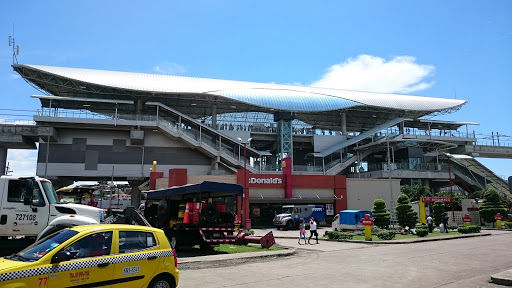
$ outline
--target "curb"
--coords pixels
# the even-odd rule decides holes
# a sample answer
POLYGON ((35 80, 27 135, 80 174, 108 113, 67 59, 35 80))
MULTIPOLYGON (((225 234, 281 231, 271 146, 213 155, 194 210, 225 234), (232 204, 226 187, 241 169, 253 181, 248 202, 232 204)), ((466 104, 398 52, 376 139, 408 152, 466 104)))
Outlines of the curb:
POLYGON ((496 284, 501 285, 508 286, 512 286, 512 270, 508 270, 492 275, 491 277, 491 281, 496 284))
POLYGON ((239 253, 232 254, 212 255, 195 257, 185 258, 179 258, 179 264, 196 264, 210 262, 214 261, 217 262, 226 262, 231 261, 235 259, 252 259, 274 257, 283 257, 293 255, 297 252, 295 248, 285 248, 285 250, 272 251, 266 252, 261 252, 239 253))
MULTIPOLYGON (((422 238, 418 237, 418 239, 408 239, 396 240, 372 241, 356 240, 334 239, 320 239, 318 240, 333 242, 340 242, 353 243, 374 245, 377 244, 409 244, 426 242, 437 241, 442 241, 456 239, 467 238, 489 236, 493 234, 489 233, 472 233, 470 234, 459 235, 449 236, 443 236, 428 238, 422 238)), ((292 237, 284 236, 278 237, 274 236, 275 238, 286 239, 296 239, 296 237, 292 237)))

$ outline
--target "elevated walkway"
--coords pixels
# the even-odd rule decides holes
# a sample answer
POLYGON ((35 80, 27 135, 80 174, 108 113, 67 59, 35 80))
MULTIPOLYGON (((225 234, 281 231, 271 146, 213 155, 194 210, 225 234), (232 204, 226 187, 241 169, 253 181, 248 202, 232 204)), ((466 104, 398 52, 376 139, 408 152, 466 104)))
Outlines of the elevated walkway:
MULTIPOLYGON (((358 135, 326 149, 320 152, 311 153, 315 157, 320 157, 324 158, 344 148, 354 145, 359 142, 365 139, 370 138, 381 131, 398 124, 402 122, 411 119, 405 118, 397 118, 377 126, 358 135)), ((380 137, 385 137, 384 135, 380 137)), ((373 139, 376 140, 378 139, 373 139)))
POLYGON ((464 145, 459 147, 452 152, 455 154, 463 154, 468 155, 474 157, 495 158, 504 159, 512 159, 512 147, 508 146, 503 146, 481 145, 464 145))
MULTIPOLYGON (((338 159, 328 163, 324 168, 325 174, 330 175, 335 175, 341 172, 359 159, 363 159, 375 151, 373 149, 369 149, 360 153, 359 156, 355 155, 341 159, 338 157, 329 157, 338 152, 339 153, 344 149, 353 145, 355 145, 368 138, 371 138, 378 133, 386 129, 408 120, 408 118, 397 118, 377 126, 354 137, 332 146, 320 152, 311 153, 310 155, 316 158, 322 158, 322 163, 325 163, 325 158, 333 158, 338 159)), ((371 141, 376 141, 384 139, 387 136, 381 136, 371 141)))
POLYGON ((463 155, 457 155, 449 154, 450 160, 460 167, 455 166, 455 168, 451 170, 458 176, 466 180, 469 184, 473 183, 481 189, 485 189, 491 187, 495 189, 499 194, 512 200, 512 194, 509 190, 509 186, 507 181, 498 176, 493 172, 485 166, 472 157, 463 155), (467 172, 463 171, 459 168, 465 168, 467 172))

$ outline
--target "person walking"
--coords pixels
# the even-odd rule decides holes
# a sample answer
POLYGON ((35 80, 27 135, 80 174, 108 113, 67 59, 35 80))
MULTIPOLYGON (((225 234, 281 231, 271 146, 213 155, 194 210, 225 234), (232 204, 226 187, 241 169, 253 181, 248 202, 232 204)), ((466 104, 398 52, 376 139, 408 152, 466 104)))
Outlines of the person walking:
POLYGON ((432 233, 433 231, 433 219, 429 214, 427 218, 428 219, 426 219, 429 231, 429 233, 432 233))
POLYGON ((306 229, 305 220, 303 219, 301 219, 301 223, 299 224, 300 234, 298 242, 299 245, 302 238, 304 238, 305 244, 304 242, 305 246, 307 244, 306 239, 306 229))
POLYGON ((444 227, 444 231, 446 231, 443 233, 448 233, 448 218, 445 214, 444 212, 442 215, 442 217, 441 221, 444 227))
POLYGON ((310 241, 313 235, 317 236, 316 237, 316 244, 319 244, 318 239, 317 227, 317 223, 314 221, 314 217, 311 217, 310 222, 310 236, 308 240, 308 244, 310 244, 310 241))

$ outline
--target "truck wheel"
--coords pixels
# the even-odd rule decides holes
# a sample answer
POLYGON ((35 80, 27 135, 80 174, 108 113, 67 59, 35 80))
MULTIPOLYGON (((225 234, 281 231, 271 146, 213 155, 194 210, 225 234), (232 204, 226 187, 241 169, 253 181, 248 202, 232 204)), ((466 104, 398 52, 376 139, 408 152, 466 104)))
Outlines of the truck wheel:
POLYGON ((175 288, 175 283, 168 277, 161 275, 162 276, 158 276, 152 280, 148 287, 153 288, 175 288))
POLYGON ((286 228, 289 230, 290 230, 294 229, 294 225, 293 220, 292 222, 291 220, 287 222, 286 228))

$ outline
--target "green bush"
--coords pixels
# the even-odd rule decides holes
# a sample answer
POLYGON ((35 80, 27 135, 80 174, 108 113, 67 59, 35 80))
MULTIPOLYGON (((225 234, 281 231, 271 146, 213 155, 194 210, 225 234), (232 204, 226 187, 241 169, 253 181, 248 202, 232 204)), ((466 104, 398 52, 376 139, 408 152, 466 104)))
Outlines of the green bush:
POLYGON ((458 227, 458 232, 462 234, 477 233, 479 233, 481 231, 481 227, 476 225, 472 225, 468 226, 462 226, 458 227))
POLYGON ((512 229, 512 222, 508 222, 504 221, 506 222, 502 222, 504 228, 508 229, 512 229))
POLYGON ((447 229, 450 230, 458 230, 459 226, 453 225, 449 226, 447 226, 447 229))
POLYGON ((412 229, 416 223, 417 216, 417 212, 413 209, 411 204, 410 203, 409 198, 406 194, 402 194, 398 197, 397 201, 398 205, 396 207, 396 212, 395 212, 398 219, 399 225, 403 228, 409 227, 409 229, 412 229))
POLYGON ((480 217, 484 219, 484 221, 489 222, 494 222, 494 216, 498 213, 505 217, 507 213, 507 209, 499 195, 499 193, 492 187, 487 189, 484 193, 483 198, 484 196, 483 203, 479 206, 479 211, 480 217))
POLYGON ((339 239, 352 240, 353 236, 353 234, 352 233, 336 231, 327 231, 326 234, 329 240, 330 239, 339 239))
POLYGON ((429 232, 428 229, 420 228, 418 229, 417 227, 416 231, 416 235, 419 237, 425 237, 427 236, 429 232))
POLYGON ((374 200, 374 205, 372 210, 372 214, 374 221, 374 225, 382 229, 386 229, 389 227, 390 219, 390 213, 387 209, 386 206, 386 202, 382 199, 379 198, 374 200))
POLYGON ((383 230, 379 232, 378 231, 377 237, 382 240, 391 240, 395 238, 395 232, 392 230, 383 230))

